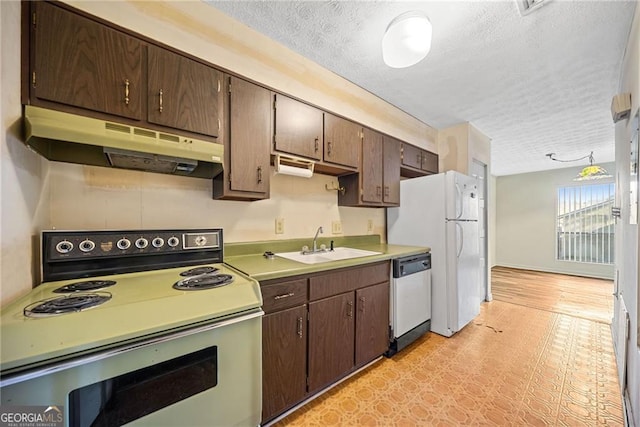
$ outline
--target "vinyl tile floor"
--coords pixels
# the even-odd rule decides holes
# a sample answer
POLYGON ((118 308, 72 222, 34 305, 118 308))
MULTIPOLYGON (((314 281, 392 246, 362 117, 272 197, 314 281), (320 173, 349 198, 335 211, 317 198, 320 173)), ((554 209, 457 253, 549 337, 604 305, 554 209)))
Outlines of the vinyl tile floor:
POLYGON ((495 300, 482 305, 480 315, 462 330, 449 339, 430 332, 390 359, 384 359, 336 386, 279 422, 278 426, 571 426, 623 426, 622 408, 609 324, 495 300))

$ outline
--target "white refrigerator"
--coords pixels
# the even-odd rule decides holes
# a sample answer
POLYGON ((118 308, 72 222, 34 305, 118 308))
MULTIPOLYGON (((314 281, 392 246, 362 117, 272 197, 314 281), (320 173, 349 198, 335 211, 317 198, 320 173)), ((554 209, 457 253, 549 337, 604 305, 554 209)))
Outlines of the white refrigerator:
POLYGON ((448 337, 459 331, 479 314, 480 306, 484 293, 481 287, 479 247, 478 208, 478 185, 476 179, 454 171, 401 181, 400 207, 387 209, 387 239, 390 244, 426 246, 431 248, 432 267, 431 272, 432 287, 431 330, 436 333, 448 337))

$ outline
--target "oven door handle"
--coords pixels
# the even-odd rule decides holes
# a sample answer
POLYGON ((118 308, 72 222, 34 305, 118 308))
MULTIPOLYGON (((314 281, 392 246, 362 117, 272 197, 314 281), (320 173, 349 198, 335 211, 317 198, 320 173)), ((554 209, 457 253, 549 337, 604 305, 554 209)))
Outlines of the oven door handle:
POLYGON ((28 380, 101 360, 134 350, 188 336, 195 334, 220 328, 263 316, 264 312, 260 309, 246 314, 191 328, 178 331, 113 348, 86 356, 71 360, 55 363, 42 368, 0 378, 0 387, 8 386, 28 380))

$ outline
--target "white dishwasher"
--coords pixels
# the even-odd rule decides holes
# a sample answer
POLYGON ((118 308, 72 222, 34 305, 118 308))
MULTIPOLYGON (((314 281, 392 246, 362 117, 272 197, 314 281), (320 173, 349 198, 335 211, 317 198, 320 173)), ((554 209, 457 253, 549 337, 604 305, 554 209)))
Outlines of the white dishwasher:
POLYGON ((426 253, 398 258, 393 260, 390 302, 390 345, 389 350, 386 354, 388 358, 402 349, 430 330, 431 316, 431 253, 426 253))

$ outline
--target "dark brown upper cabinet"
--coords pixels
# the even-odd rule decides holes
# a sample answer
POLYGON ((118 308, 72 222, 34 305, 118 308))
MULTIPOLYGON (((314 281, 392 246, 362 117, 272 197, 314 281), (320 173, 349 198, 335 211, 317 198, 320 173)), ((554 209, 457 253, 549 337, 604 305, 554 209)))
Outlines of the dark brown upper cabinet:
POLYGON ((142 45, 141 41, 113 29, 49 3, 41 2, 33 2, 30 19, 31 33, 31 69, 29 81, 32 100, 48 101, 103 113, 134 119, 141 119, 142 45))
POLYGON ((363 128, 363 134, 360 173, 356 174, 346 175, 339 177, 340 186, 345 189, 344 193, 338 193, 338 199, 339 205, 346 206, 362 206, 377 207, 398 206, 400 202, 400 142, 393 138, 388 137, 368 128, 363 128))
POLYGON ((363 129, 361 177, 362 185, 362 193, 361 198, 362 202, 378 204, 382 203, 383 189, 383 135, 368 128, 363 129))
POLYGON ((354 168, 358 168, 360 161, 360 150, 362 138, 362 126, 356 123, 333 115, 329 113, 324 113, 324 161, 326 162, 354 168))
POLYGON ((404 177, 415 177, 439 173, 438 172, 438 155, 407 143, 402 143, 401 154, 401 175, 404 177))
POLYGON ((228 120, 223 127, 223 138, 225 146, 224 172, 214 179, 214 198, 234 200, 256 200, 269 198, 270 166, 270 143, 272 134, 271 101, 272 94, 269 90, 244 80, 231 76, 225 78, 225 95, 224 109, 227 113, 228 120))
POLYGON ((173 128, 217 137, 221 131, 222 109, 222 98, 221 94, 222 74, 214 68, 167 50, 149 44, 148 49, 148 121, 154 123, 173 128))
POLYGON ((400 141, 390 137, 385 136, 383 142, 383 202, 389 206, 396 206, 400 204, 400 179, 401 157, 401 145, 400 141))
POLYGON ((300 156, 318 161, 322 160, 323 138, 323 112, 316 108, 280 94, 276 94, 274 103, 275 115, 274 150, 280 152, 300 156))

